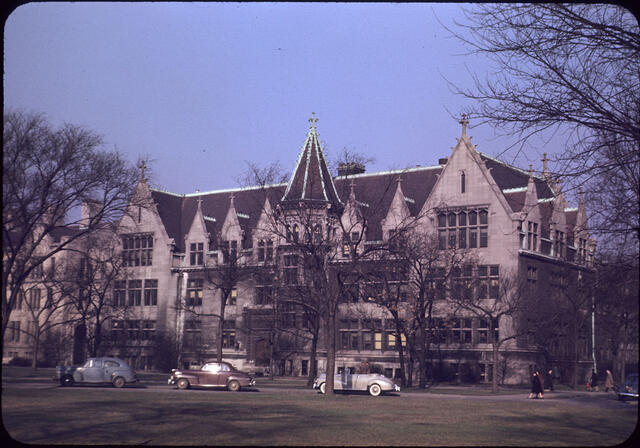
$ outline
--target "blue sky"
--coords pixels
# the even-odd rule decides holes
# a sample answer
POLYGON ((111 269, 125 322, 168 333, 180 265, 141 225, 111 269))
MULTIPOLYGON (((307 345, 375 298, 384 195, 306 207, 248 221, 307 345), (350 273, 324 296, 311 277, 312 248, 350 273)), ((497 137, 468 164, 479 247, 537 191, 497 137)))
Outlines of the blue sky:
MULTIPOLYGON (((104 136, 106 148, 116 148, 133 161, 143 156, 152 160, 153 185, 173 192, 186 193, 236 187, 250 160, 263 167, 277 160, 285 170, 292 170, 307 132, 312 111, 316 113, 318 133, 329 158, 337 156, 343 147, 376 159, 367 172, 433 164, 449 154, 461 132, 457 119, 468 103, 448 90, 446 79, 465 85, 472 79, 466 70, 486 74, 488 61, 464 55, 465 50, 436 20, 451 25, 454 18, 461 18, 461 4, 209 3, 28 3, 17 8, 5 22, 5 70, 4 83, 5 107, 45 113, 53 124, 71 123, 85 126, 104 136)), ((501 154, 513 141, 496 137, 490 125, 475 126, 472 121, 469 132, 480 151, 493 155, 501 154)), ((527 149, 517 162, 520 167, 539 166, 542 153, 554 151, 542 146, 527 149)))

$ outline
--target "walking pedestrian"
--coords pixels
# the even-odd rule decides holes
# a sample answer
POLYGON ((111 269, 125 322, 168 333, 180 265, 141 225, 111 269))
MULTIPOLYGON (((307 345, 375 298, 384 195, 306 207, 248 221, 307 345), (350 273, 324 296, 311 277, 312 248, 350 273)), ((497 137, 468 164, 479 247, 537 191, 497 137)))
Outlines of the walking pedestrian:
POLYGON ((552 369, 549 369, 548 372, 548 376, 547 380, 548 388, 550 392, 553 392, 553 373, 552 369))
POLYGON ((613 377, 611 371, 607 369, 606 372, 606 377, 604 387, 605 388, 605 392, 608 392, 609 389, 614 390, 614 382, 613 377))
POLYGON ((532 375, 531 380, 532 384, 531 391, 529 395, 529 399, 536 398, 543 398, 543 382, 540 373, 536 370, 532 375))

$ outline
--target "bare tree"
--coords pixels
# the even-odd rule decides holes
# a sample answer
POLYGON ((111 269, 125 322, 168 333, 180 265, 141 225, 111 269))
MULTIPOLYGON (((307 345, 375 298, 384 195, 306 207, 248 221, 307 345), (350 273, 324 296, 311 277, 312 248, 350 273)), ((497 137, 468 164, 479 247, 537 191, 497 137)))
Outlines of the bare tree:
POLYGON ((528 329, 530 342, 534 343, 548 356, 555 358, 563 358, 569 361, 569 370, 562 375, 573 388, 578 388, 578 377, 580 362, 587 357, 588 349, 591 345, 587 336, 591 334, 590 321, 594 304, 595 276, 591 271, 574 269, 570 266, 558 266, 552 268, 546 281, 532 286, 528 295, 528 306, 532 311, 527 316, 527 320, 519 323, 528 329))
MULTIPOLYGON (((467 265, 462 267, 454 267, 454 272, 451 278, 452 286, 448 299, 453 304, 454 314, 466 314, 470 313, 482 322, 479 326, 487 335, 483 338, 492 346, 492 393, 498 393, 500 357, 500 348, 506 342, 526 335, 533 330, 526 324, 527 320, 536 316, 535 309, 532 305, 526 281, 515 272, 502 272, 492 280, 485 280, 478 277, 471 278, 463 273, 464 269, 471 267, 467 265), (499 331, 500 323, 507 321, 512 324, 504 327, 509 329, 508 333, 499 331)), ((491 269, 487 265, 483 269, 491 269)), ((483 273, 478 272, 479 276, 483 273)))
MULTIPOLYGON (((615 255, 606 256, 602 254, 596 258, 597 278, 595 287, 596 331, 596 346, 605 353, 610 352, 613 356, 613 373, 623 383, 626 376, 626 362, 633 345, 637 344, 638 336, 639 306, 638 302, 639 290, 639 274, 638 259, 625 259, 615 255)), ((602 363, 602 356, 598 361, 602 363)))
POLYGON ((518 138, 521 148, 535 134, 548 135, 547 130, 566 137, 566 144, 563 151, 556 154, 554 175, 566 179, 575 185, 586 183, 591 194, 600 198, 590 228, 612 237, 633 235, 637 243, 640 232, 638 217, 640 165, 640 32, 636 18, 623 7, 611 4, 549 3, 519 4, 476 4, 465 10, 465 22, 456 23, 458 30, 450 32, 468 46, 470 53, 488 57, 493 64, 494 74, 482 79, 475 73, 473 87, 465 88, 451 84, 455 92, 476 102, 469 113, 518 138))
MULTIPOLYGON (((18 299, 19 303, 18 308, 28 313, 27 327, 21 330, 29 339, 33 356, 31 360, 32 369, 36 370, 39 363, 43 340, 47 339, 48 343, 52 343, 55 330, 74 321, 65 313, 68 303, 65 296, 61 294, 55 286, 54 276, 53 272, 48 272, 45 277, 32 281, 25 282, 18 299)), ((37 273, 38 269, 33 272, 37 273)))
POLYGON ((53 256, 72 244, 75 240, 98 230, 106 223, 118 220, 129 205, 138 175, 137 170, 124 160, 120 153, 101 151, 101 138, 93 132, 78 126, 66 125, 58 129, 52 128, 42 115, 11 111, 4 114, 3 138, 3 243, 2 334, 3 338, 20 290, 32 272, 53 256), (92 203, 92 212, 88 219, 72 219, 73 213, 84 203, 92 203), (53 244, 55 232, 65 232, 65 237, 53 244))
POLYGON ((142 289, 139 296, 132 295, 127 299, 124 285, 128 278, 128 271, 123 259, 121 246, 117 237, 115 223, 110 228, 105 227, 76 241, 74 245, 65 250, 65 263, 61 267, 63 273, 56 281, 56 288, 66 299, 67 310, 75 325, 81 329, 76 342, 81 343, 91 357, 99 356, 105 345, 105 326, 114 319, 124 321, 132 307, 142 305, 142 289))

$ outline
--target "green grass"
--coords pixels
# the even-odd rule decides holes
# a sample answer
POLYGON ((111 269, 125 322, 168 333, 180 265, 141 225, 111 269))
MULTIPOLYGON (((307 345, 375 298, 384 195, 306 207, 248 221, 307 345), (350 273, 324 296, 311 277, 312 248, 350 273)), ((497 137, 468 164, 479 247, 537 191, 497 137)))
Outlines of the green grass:
POLYGON ((631 435, 637 422, 637 405, 628 405, 614 410, 545 400, 499 401, 488 398, 466 400, 395 395, 375 398, 364 395, 337 395, 333 397, 310 393, 278 394, 265 388, 259 392, 193 391, 152 390, 148 389, 64 388, 51 386, 43 389, 5 388, 2 392, 2 417, 5 428, 12 437, 21 442, 44 444, 136 444, 147 443, 155 445, 415 445, 542 445, 601 446, 621 443, 631 435))

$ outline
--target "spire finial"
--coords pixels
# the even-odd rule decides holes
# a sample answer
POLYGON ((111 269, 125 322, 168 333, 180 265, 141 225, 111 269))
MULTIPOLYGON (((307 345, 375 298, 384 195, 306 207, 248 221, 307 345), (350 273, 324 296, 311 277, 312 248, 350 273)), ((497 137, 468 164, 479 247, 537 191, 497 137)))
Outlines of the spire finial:
POLYGON ((142 159, 139 163, 139 167, 141 171, 141 180, 146 180, 145 176, 146 168, 146 160, 142 159))
POLYGON ((234 193, 230 193, 232 194, 229 196, 230 201, 230 205, 232 206, 236 205, 234 203, 235 198, 235 194, 234 193))
POLYGON ((533 176, 533 167, 531 163, 529 166, 529 177, 532 178, 533 176))
POLYGON ((311 124, 310 128, 315 130, 315 124, 318 120, 319 119, 315 118, 315 112, 312 112, 312 117, 308 120, 311 124))
POLYGON ((548 161, 547 156, 547 152, 543 153, 543 157, 541 161, 543 162, 543 173, 546 174, 547 172, 547 163, 548 161))
POLYGON ((466 126, 468 125, 469 121, 467 117, 467 114, 463 113, 462 116, 461 120, 459 122, 462 126, 462 137, 466 137, 466 126))

